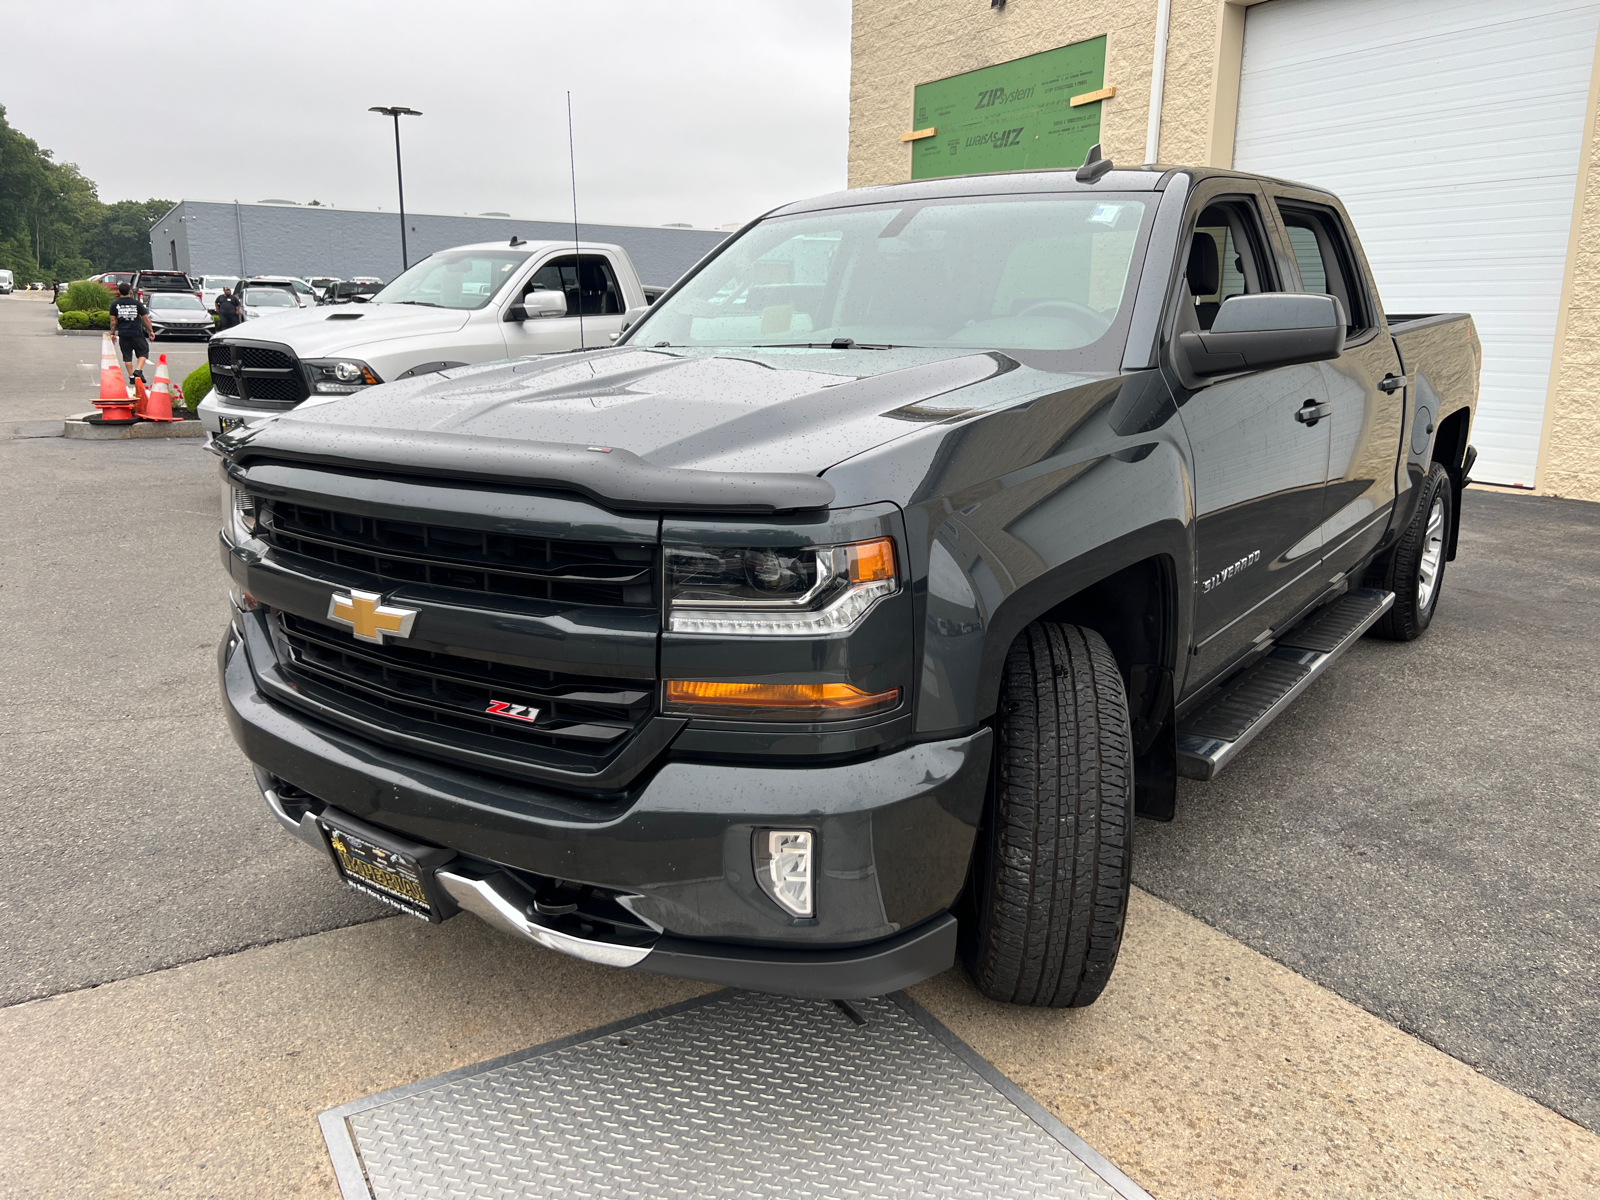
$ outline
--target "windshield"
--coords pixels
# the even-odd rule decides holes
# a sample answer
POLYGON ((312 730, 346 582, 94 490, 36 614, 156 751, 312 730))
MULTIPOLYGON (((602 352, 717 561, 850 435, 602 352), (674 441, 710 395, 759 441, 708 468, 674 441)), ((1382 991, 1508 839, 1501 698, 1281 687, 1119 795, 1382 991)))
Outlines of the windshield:
POLYGON ((249 288, 242 296, 242 303, 252 307, 299 307, 292 292, 286 288, 278 287, 249 288))
POLYGON ((152 309, 190 310, 198 312, 205 312, 205 306, 199 298, 190 293, 156 293, 149 298, 148 306, 152 309))
POLYGON ((1141 199, 1100 196, 1090 199, 1030 196, 907 202, 776 218, 763 222, 738 239, 643 320, 629 341, 638 345, 709 346, 827 345, 841 337, 864 345, 1059 350, 1085 348, 1110 331, 1124 305, 1131 265, 1147 207, 1141 199))
POLYGON ((479 309, 485 306, 529 256, 526 252, 461 250, 437 253, 407 270, 373 296, 373 303, 408 303, 455 309, 479 309))

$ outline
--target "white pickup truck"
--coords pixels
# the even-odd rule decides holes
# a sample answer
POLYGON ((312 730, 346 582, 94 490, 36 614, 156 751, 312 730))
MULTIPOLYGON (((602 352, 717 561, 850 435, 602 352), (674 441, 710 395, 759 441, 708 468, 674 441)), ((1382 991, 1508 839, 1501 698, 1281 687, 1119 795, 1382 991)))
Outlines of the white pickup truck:
POLYGON ((508 358, 606 346, 647 307, 647 295, 625 250, 614 244, 512 240, 456 247, 435 253, 408 269, 365 303, 318 307, 255 318, 214 335, 208 353, 213 389, 198 406, 199 416, 210 435, 274 417, 309 399, 354 393, 374 385, 470 364, 508 358))

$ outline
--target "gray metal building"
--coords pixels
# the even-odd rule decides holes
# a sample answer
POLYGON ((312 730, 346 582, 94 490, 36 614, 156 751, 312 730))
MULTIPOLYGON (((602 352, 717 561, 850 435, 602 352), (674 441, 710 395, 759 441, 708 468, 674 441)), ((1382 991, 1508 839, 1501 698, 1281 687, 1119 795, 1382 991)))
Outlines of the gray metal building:
MULTIPOLYGON (((152 263, 156 268, 181 270, 191 274, 369 276, 390 280, 401 272, 399 213, 311 206, 183 200, 151 228, 152 263)), ((646 286, 668 286, 729 234, 720 231, 581 223, 581 239, 621 245, 627 250, 646 286)), ((452 216, 407 212, 407 252, 412 263, 437 250, 470 243, 509 240, 513 235, 530 240, 564 240, 573 237, 572 223, 493 217, 452 216)))

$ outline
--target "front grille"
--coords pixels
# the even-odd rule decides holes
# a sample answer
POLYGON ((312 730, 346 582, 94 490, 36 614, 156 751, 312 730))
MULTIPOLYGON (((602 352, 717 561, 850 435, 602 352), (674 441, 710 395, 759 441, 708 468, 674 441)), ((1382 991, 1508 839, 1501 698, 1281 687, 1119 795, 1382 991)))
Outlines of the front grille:
POLYGON ((654 551, 652 546, 586 542, 499 533, 374 518, 274 500, 260 501, 260 537, 278 553, 334 564, 374 576, 388 584, 423 584, 467 590, 487 596, 544 599, 565 603, 614 607, 655 607, 654 551))
POLYGON ((281 668, 296 684, 296 690, 337 710, 412 736, 537 763, 560 761, 582 765, 611 757, 654 713, 653 682, 589 678, 389 644, 380 646, 359 642, 345 632, 282 611, 269 619, 281 668), (533 720, 491 715, 497 702, 533 720))
POLYGON ((214 390, 241 405, 275 409, 291 408, 308 397, 309 391, 298 359, 287 347, 214 340, 207 352, 214 390))

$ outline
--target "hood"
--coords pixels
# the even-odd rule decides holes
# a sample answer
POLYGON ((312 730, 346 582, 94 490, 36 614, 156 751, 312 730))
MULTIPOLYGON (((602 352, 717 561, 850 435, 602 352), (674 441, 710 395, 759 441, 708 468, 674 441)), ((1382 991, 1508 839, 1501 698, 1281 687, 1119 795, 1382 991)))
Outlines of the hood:
POLYGON ((1042 376, 1003 354, 929 350, 709 352, 618 348, 579 355, 561 355, 468 367, 370 389, 352 396, 308 401, 272 424, 314 426, 398 435, 420 447, 432 436, 444 445, 478 437, 501 444, 529 443, 620 448, 658 468, 735 472, 822 473, 827 467, 933 422, 1038 393, 1042 376))
POLYGON ((421 336, 447 336, 463 328, 471 311, 395 304, 372 304, 321 306, 295 309, 252 309, 245 306, 254 315, 248 326, 231 329, 218 341, 239 338, 247 340, 270 336, 291 346, 301 358, 316 358, 355 352, 361 347, 388 340, 421 336))

